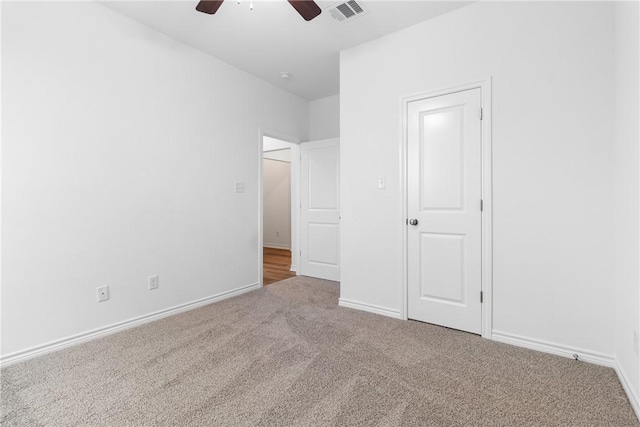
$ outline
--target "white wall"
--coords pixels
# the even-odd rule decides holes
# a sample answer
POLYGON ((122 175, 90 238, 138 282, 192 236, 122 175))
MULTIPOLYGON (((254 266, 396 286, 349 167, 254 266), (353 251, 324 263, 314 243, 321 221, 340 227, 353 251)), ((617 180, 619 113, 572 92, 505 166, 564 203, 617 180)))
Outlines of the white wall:
POLYGON ((613 245, 612 230, 613 143, 613 13, 611 4, 562 2, 480 2, 341 53, 341 59, 342 267, 341 298, 397 312, 401 311, 402 267, 402 238, 405 218, 401 217, 400 144, 402 132, 401 99, 405 97, 493 77, 493 118, 494 330, 605 355, 613 356, 613 245), (377 190, 377 178, 387 176, 387 190, 377 190))
POLYGON ((303 139, 308 137, 308 102, 290 94, 92 2, 30 3, 3 3, 2 24, 3 151, 2 164, 2 355, 8 354, 169 307, 258 283, 258 176, 260 151, 259 128, 273 129, 303 139), (96 286, 110 285, 111 300, 96 304, 96 286), (160 289, 147 291, 147 276, 160 275, 160 289), (244 182, 245 193, 234 193, 234 182, 244 182))
POLYGON ((615 113, 615 190, 614 197, 615 218, 614 222, 615 238, 615 314, 615 354, 619 367, 634 395, 637 406, 640 387, 640 360, 633 346, 633 333, 639 331, 640 322, 639 311, 640 297, 639 293, 640 279, 640 218, 639 199, 640 195, 639 108, 639 34, 638 25, 640 18, 637 2, 617 2, 615 6, 615 113))
POLYGON ((291 163, 292 157, 290 148, 285 148, 287 149, 283 149, 268 151, 263 152, 263 158, 291 163))
POLYGON ((263 209, 263 245, 267 247, 291 249, 291 162, 282 159, 287 158, 286 153, 290 156, 290 149, 273 151, 266 153, 263 162, 263 196, 264 200, 263 209), (281 157, 275 160, 274 157, 281 157))
POLYGON ((281 140, 276 139, 268 136, 263 136, 263 152, 267 152, 277 150, 285 150, 290 148, 292 143, 281 140))
POLYGON ((309 108, 310 118, 310 126, 309 128, 310 140, 315 141, 325 139, 335 138, 340 136, 340 99, 339 95, 334 95, 309 102, 310 104, 309 108))

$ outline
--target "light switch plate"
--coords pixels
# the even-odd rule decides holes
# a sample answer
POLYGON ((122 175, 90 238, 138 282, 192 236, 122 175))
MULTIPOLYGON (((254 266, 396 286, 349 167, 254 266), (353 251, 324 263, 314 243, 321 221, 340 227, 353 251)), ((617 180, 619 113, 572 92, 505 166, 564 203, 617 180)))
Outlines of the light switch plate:
POLYGON ((386 187, 386 177, 384 176, 380 176, 378 179, 378 189, 385 189, 386 187))

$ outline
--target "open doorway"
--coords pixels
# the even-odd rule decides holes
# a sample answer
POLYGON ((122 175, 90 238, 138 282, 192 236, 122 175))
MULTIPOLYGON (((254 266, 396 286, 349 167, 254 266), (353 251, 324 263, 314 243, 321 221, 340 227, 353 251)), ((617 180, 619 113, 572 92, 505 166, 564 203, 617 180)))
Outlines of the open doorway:
POLYGON ((293 208, 297 206, 297 160, 299 153, 297 144, 263 135, 262 159, 262 284, 267 285, 296 275, 297 263, 296 251, 297 243, 297 220, 298 210, 293 208))

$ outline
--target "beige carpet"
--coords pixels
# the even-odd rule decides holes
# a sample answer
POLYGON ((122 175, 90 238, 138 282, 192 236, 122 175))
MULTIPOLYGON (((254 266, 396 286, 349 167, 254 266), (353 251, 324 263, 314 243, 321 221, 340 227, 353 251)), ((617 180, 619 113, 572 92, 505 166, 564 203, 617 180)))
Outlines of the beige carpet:
POLYGON ((613 370, 497 343, 469 334, 411 321, 401 321, 338 307, 338 283, 295 277, 260 290, 9 367, 2 370, 2 426, 103 426, 239 426, 309 426, 332 425, 375 426, 486 426, 493 425, 518 426, 635 426, 639 425, 613 370))

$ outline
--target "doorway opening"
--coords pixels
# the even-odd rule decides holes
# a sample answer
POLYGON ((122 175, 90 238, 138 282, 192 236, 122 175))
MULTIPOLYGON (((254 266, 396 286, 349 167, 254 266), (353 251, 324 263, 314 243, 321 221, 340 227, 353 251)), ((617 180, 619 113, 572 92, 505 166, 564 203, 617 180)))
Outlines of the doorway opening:
POLYGON ((298 210, 293 208, 297 206, 297 172, 299 152, 297 144, 269 136, 263 134, 262 141, 262 240, 261 273, 263 286, 295 276, 297 269, 297 235, 298 210))

